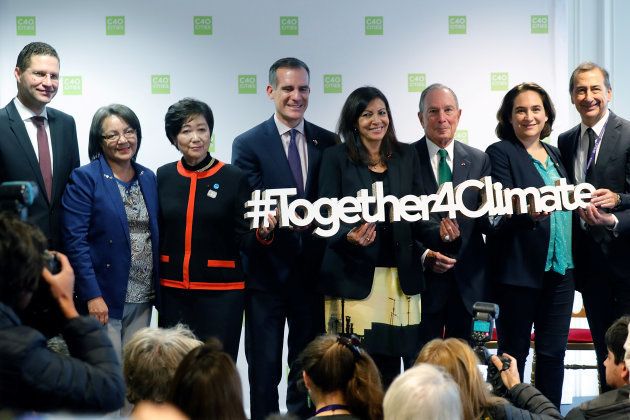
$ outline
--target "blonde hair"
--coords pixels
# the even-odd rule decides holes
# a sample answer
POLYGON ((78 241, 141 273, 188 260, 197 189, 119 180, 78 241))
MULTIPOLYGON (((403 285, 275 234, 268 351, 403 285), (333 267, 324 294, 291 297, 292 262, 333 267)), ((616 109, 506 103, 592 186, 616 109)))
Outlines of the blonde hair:
POLYGON ((158 328, 144 328, 136 332, 123 349, 123 366, 124 376, 127 386, 127 398, 129 402, 134 403, 143 400, 147 400, 160 403, 166 401, 171 387, 171 383, 177 368, 184 357, 193 349, 202 344, 186 326, 181 324, 168 329, 158 328))
POLYGON ((415 363, 426 363, 441 366, 451 375, 459 387, 462 404, 464 419, 469 420, 479 419, 489 407, 507 402, 502 399, 491 394, 484 380, 478 367, 479 361, 476 355, 467 343, 459 339, 449 338, 445 340, 435 339, 426 344, 422 349, 415 363))
POLYGON ((442 367, 434 365, 421 363, 407 370, 393 381, 385 395, 383 403, 384 420, 462 420, 462 404, 459 389, 451 376, 442 367))

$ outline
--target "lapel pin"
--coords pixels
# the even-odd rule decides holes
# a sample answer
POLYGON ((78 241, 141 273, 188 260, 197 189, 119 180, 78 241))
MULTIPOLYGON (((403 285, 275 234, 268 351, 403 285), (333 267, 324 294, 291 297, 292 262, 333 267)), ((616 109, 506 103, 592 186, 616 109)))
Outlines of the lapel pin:
POLYGON ((312 141, 315 146, 319 145, 318 144, 318 141, 315 139, 312 140, 312 141))
POLYGON ((215 190, 209 189, 211 190, 208 190, 207 196, 211 198, 216 198, 218 194, 217 193, 215 190))

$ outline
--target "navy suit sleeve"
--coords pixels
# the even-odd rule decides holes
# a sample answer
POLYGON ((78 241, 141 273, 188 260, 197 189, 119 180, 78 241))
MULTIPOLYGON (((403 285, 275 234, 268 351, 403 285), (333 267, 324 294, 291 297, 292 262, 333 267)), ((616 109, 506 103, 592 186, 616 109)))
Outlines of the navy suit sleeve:
POLYGON ((234 140, 232 147, 232 164, 240 168, 246 175, 251 190, 262 189, 263 185, 263 176, 260 161, 260 157, 253 149, 251 143, 251 138, 240 136, 234 140))

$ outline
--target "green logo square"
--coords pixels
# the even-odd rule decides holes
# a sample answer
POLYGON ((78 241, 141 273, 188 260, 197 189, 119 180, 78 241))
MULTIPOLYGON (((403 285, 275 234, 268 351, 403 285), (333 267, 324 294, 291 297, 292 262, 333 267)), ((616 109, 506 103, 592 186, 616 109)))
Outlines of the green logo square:
POLYGON ((324 86, 324 93, 342 93, 342 74, 326 74, 323 76, 324 86))
POLYGON ((280 16, 280 35, 299 35, 299 16, 280 16))
POLYGON ((238 75, 238 94, 257 94, 257 75, 248 75, 244 74, 242 75, 238 75))
POLYGON ((426 73, 409 73, 408 76, 408 92, 422 92, 426 87, 426 73))
POLYGON ((82 95, 82 76, 64 76, 62 80, 63 90, 63 95, 82 95))
POLYGON ((151 94, 170 94, 170 75, 166 74, 160 75, 151 75, 151 94))
POLYGON ((32 36, 36 35, 36 16, 16 16, 16 35, 21 36, 32 36))
POLYGON ((459 141, 465 144, 468 144, 469 140, 468 139, 468 130, 456 130, 454 138, 459 141))
POLYGON ((549 30, 549 19, 547 15, 531 15, 531 34, 547 34, 549 30))
POLYGON ((213 35, 213 29, 212 16, 193 16, 193 23, 194 27, 193 32, 194 35, 213 35))
POLYGON ((509 82, 508 73, 506 72, 492 72, 491 75, 491 91, 503 91, 508 90, 508 86, 509 82))
POLYGON ((111 36, 125 35, 125 16, 106 16, 106 35, 111 36))
POLYGON ((467 34, 467 20, 466 16, 449 16, 448 18, 449 30, 449 34, 467 34))
POLYGON ((383 16, 365 16, 365 35, 383 35, 384 32, 383 27, 383 16))

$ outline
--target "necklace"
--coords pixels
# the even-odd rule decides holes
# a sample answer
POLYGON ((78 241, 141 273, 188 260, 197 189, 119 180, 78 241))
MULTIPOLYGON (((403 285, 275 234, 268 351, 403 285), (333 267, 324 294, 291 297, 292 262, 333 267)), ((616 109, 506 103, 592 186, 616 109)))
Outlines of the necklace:
POLYGON ((317 415, 324 412, 331 411, 340 410, 344 410, 349 411, 349 407, 347 405, 341 404, 331 404, 323 407, 317 410, 316 409, 315 415, 317 415))

